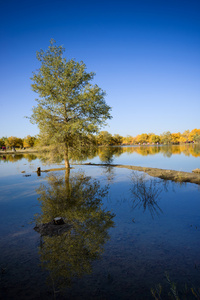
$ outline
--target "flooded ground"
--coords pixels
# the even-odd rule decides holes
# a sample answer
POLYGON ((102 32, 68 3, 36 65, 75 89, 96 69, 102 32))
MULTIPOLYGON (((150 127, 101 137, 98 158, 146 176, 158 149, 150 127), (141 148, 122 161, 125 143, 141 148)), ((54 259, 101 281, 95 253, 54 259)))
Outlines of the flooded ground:
MULTIPOLYGON (((35 157, 21 157, 21 160, 6 161, 0 160, 0 202, 1 220, 0 245, 1 253, 0 260, 1 274, 0 299, 154 299, 151 290, 159 291, 158 283, 162 286, 162 299, 170 299, 168 293, 173 293, 170 289, 175 282, 180 299, 196 299, 195 294, 200 286, 200 220, 199 216, 200 208, 200 190, 198 185, 187 183, 181 184, 152 177, 138 171, 108 167, 82 166, 74 166, 67 179, 64 171, 43 173, 38 177, 36 171, 37 167, 43 167, 41 161, 35 157), (60 215, 72 225, 68 231, 60 234, 51 236, 47 235, 42 236, 33 229, 37 223, 46 223, 60 215)), ((60 167, 60 165, 53 165, 48 167, 60 167)))

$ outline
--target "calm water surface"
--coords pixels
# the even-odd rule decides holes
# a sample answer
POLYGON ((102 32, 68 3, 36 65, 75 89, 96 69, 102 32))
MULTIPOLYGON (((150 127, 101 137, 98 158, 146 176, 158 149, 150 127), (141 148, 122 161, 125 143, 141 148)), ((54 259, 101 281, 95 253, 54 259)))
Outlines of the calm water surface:
POLYGON ((197 168, 200 168, 200 145, 194 144, 189 144, 185 145, 175 145, 163 146, 159 145, 151 146, 134 146, 112 147, 108 147, 106 152, 106 148, 99 148, 97 156, 87 160, 96 163, 107 162, 118 164, 131 165, 145 167, 149 167, 189 172, 197 168))
MULTIPOLYGON (((146 176, 141 172, 134 172, 130 170, 107 167, 81 166, 74 166, 69 177, 63 171, 44 173, 39 177, 35 171, 39 165, 43 170, 54 166, 43 166, 40 160, 33 156, 22 157, 19 161, 14 155, 12 160, 0 159, 0 203, 1 219, 0 244, 1 254, 0 258, 1 274, 0 299, 154 299, 150 290, 159 284, 163 285, 162 299, 169 299, 170 285, 166 277, 166 272, 171 281, 177 283, 180 299, 194 299, 190 288, 200 288, 200 190, 198 185, 192 184, 179 184, 146 176), (73 226, 66 231, 55 234, 41 234, 33 229, 37 224, 46 223, 60 214, 73 226)), ((110 159, 109 154, 100 154, 100 162, 110 159)), ((199 157, 191 156, 195 158, 197 167, 199 157)), ((120 159, 123 153, 114 160, 120 159)))

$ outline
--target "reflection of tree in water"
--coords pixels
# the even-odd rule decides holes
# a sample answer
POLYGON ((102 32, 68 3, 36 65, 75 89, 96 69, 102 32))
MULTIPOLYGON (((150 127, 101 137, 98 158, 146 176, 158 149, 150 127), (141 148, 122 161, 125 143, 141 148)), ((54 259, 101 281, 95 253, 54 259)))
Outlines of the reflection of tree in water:
POLYGON ((100 147, 99 150, 98 154, 100 159, 103 164, 108 165, 103 167, 104 168, 104 172, 107 177, 108 181, 111 182, 113 181, 114 177, 115 174, 114 169, 110 164, 112 164, 114 160, 114 156, 120 156, 123 152, 123 148, 121 147, 100 147))
POLYGON ((170 158, 172 155, 173 154, 172 145, 165 145, 163 146, 162 147, 162 152, 164 157, 166 157, 170 158))
POLYGON ((103 148, 99 148, 99 152, 98 154, 100 159, 102 163, 107 164, 111 164, 113 162, 113 158, 114 154, 112 150, 111 152, 111 147, 107 147, 103 148))
POLYGON ((124 153, 123 147, 101 147, 99 148, 98 149, 98 154, 101 161, 101 162, 105 164, 109 164, 113 163, 114 156, 117 157, 124 153))
POLYGON ((15 162, 23 159, 24 158, 30 162, 30 161, 38 159, 37 158, 37 156, 33 154, 8 154, 4 153, 6 154, 2 156, 0 154, 0 161, 3 160, 5 162, 15 162))
POLYGON ((41 214, 35 218, 37 223, 46 223, 50 221, 55 217, 60 216, 64 218, 65 222, 73 225, 68 231, 61 235, 47 236, 42 237, 42 242, 39 251, 42 266, 49 271, 54 283, 60 287, 64 287, 71 282, 72 277, 79 277, 87 273, 91 273, 92 269, 91 264, 93 260, 98 259, 103 251, 103 246, 109 238, 108 229, 114 225, 113 219, 114 215, 109 211, 105 211, 102 207, 102 200, 107 194, 109 188, 101 188, 99 182, 88 177, 83 174, 79 174, 71 177, 66 176, 65 179, 52 175, 48 177, 48 185, 42 185, 37 191, 39 195, 39 200, 41 204, 41 214))
MULTIPOLYGON (((73 147, 69 147, 69 158, 71 162, 81 162, 85 160, 94 158, 97 154, 98 149, 97 148, 95 144, 94 140, 86 136, 82 137, 81 137, 76 141, 76 146, 74 145, 75 141, 74 143, 73 141, 73 147)), ((42 162, 47 163, 60 163, 64 160, 64 156, 63 153, 65 148, 65 144, 55 144, 53 145, 45 146, 41 146, 40 149, 40 158, 42 162)))
POLYGON ((29 153, 27 154, 23 154, 23 157, 30 162, 37 159, 38 158, 37 155, 29 153))
POLYGON ((0 156, 0 160, 3 160, 5 162, 15 162, 24 158, 24 157, 21 153, 21 155, 10 154, 8 155, 7 153, 6 155, 0 156))
POLYGON ((158 204, 158 202, 160 198, 159 197, 162 191, 162 187, 159 185, 162 184, 158 180, 150 178, 151 179, 146 179, 146 174, 138 175, 138 173, 134 172, 133 173, 131 180, 132 180, 131 193, 133 197, 133 208, 140 207, 138 208, 142 207, 145 212, 147 208, 150 211, 152 218, 156 215, 158 215, 163 212, 162 211, 158 204))
POLYGON ((107 165, 109 166, 105 166, 103 167, 104 173, 106 176, 109 183, 112 183, 114 179, 115 174, 115 170, 114 167, 107 165))

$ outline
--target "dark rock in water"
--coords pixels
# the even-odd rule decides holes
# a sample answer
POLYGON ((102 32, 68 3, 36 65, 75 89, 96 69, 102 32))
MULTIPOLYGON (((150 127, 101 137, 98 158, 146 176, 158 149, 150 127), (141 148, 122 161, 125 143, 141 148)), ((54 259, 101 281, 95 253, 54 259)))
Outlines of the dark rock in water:
POLYGON ((34 228, 34 230, 41 234, 41 236, 52 236, 59 235, 65 232, 70 230, 72 227, 72 225, 70 224, 65 223, 62 218, 57 218, 56 217, 53 221, 43 224, 36 225, 34 228), (59 219, 59 220, 62 224, 57 224, 56 222, 55 224, 55 219, 59 219), (63 220, 61 222, 60 219, 63 220))
POLYGON ((53 218, 55 219, 53 220, 55 225, 61 225, 65 224, 64 220, 60 217, 55 217, 57 218, 53 218))

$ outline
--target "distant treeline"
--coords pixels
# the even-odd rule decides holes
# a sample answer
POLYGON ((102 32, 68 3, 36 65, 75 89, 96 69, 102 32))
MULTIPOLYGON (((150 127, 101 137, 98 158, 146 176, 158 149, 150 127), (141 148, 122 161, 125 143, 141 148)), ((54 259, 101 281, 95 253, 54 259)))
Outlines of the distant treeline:
POLYGON ((95 135, 96 143, 99 145, 133 145, 164 144, 171 144, 190 143, 194 142, 195 143, 200 143, 200 129, 194 129, 191 131, 187 130, 185 131, 181 134, 180 132, 176 133, 172 133, 169 131, 165 132, 160 135, 157 135, 153 133, 142 133, 142 134, 135 137, 129 135, 125 137, 118 135, 120 134, 115 134, 113 135, 106 131, 101 131, 96 137, 95 135))
MULTIPOLYGON (((169 144, 192 143, 200 143, 200 129, 194 129, 191 131, 187 130, 182 133, 178 132, 179 133, 172 133, 169 131, 165 132, 160 135, 157 135, 153 133, 143 133, 134 137, 129 135, 125 137, 121 136, 122 135, 116 134, 112 135, 107 131, 102 131, 98 133, 100 134, 94 135, 90 135, 90 140, 93 140, 93 143, 97 145, 105 145, 109 146, 116 145, 138 145, 169 144)), ((28 136, 22 139, 17 137, 4 137, 0 138, 0 148, 30 148, 39 145, 41 141, 39 136, 32 136, 28 135, 28 136)))
MULTIPOLYGON (((166 157, 170 157, 173 155, 178 155, 182 154, 186 156, 200 157, 200 144, 186 144, 185 143, 178 145, 167 145, 163 147, 158 146, 150 147, 147 145, 140 147, 131 147, 127 146, 119 147, 96 147, 92 149, 92 151, 84 153, 79 153, 78 157, 72 150, 70 157, 72 161, 80 162, 84 161, 88 159, 91 160, 97 156, 98 156, 101 162, 105 164, 111 164, 114 158, 119 157, 125 153, 131 154, 136 153, 143 156, 155 155, 159 153, 166 157)), ((24 152, 23 154, 13 155, 14 154, 0 155, 0 161, 6 162, 10 161, 11 162, 15 162, 24 158, 30 162, 38 158, 45 163, 48 159, 46 152, 44 153, 39 152, 34 154, 32 153, 28 153, 24 152)), ((64 159, 62 155, 57 162, 60 162, 64 159)))
POLYGON ((36 145, 38 141, 38 137, 34 136, 32 136, 28 135, 28 136, 22 139, 23 138, 13 137, 15 136, 8 137, 4 137, 0 138, 0 148, 28 148, 36 146, 36 145))

